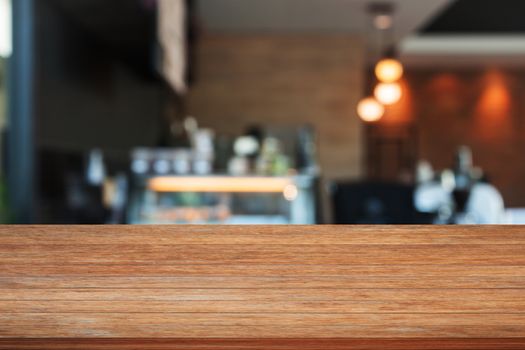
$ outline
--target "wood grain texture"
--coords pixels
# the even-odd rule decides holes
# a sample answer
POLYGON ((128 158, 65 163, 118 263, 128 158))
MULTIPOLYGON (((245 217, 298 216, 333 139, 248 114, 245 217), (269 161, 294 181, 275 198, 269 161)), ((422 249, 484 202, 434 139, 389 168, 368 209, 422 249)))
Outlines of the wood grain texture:
POLYGON ((333 338, 309 338, 293 339, 287 338, 251 339, 225 339, 221 338, 193 339, 142 339, 138 338, 72 339, 49 338, 47 339, 0 339, 0 350, 39 350, 43 349, 60 350, 78 350, 82 349, 101 350, 197 350, 223 350, 227 349, 248 350, 288 350, 292 349, 309 350, 374 350, 378 349, 385 350, 490 350, 498 349, 513 350, 521 350, 525 348, 525 343, 524 339, 508 338, 490 339, 486 338, 476 339, 460 339, 456 338, 440 339, 405 339, 333 338))
POLYGON ((525 349, 525 226, 210 226, 0 226, 0 349, 285 349, 525 349))

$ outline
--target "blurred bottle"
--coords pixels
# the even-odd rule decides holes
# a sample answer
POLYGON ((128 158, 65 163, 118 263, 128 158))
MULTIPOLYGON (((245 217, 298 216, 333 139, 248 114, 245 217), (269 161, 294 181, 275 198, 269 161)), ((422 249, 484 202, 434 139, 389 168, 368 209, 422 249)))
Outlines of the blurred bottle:
POLYGON ((109 217, 106 223, 111 224, 121 224, 125 222, 126 208, 128 196, 128 183, 126 175, 122 173, 115 176, 111 181, 107 180, 104 187, 104 197, 105 207, 110 209, 109 217))
POLYGON ((145 175, 151 171, 152 156, 150 150, 146 148, 134 148, 131 153, 131 168, 132 172, 136 175, 145 175))
POLYGON ((155 159, 153 163, 153 165, 154 173, 158 175, 164 175, 169 174, 172 168, 171 153, 169 149, 160 149, 155 151, 155 159))
POLYGON ((278 176, 286 175, 290 168, 289 158, 281 152, 281 148, 279 140, 274 137, 266 137, 263 142, 260 154, 256 162, 256 171, 258 175, 269 176, 273 175, 278 176))
POLYGON ((171 153, 172 157, 171 162, 172 160, 172 165, 174 173, 178 175, 188 175, 191 171, 191 166, 192 154, 191 150, 187 149, 174 149, 171 153))
POLYGON ((253 156, 258 153, 259 147, 259 142, 255 137, 251 136, 241 136, 236 139, 233 146, 234 153, 234 157, 231 158, 228 165, 228 170, 231 175, 235 175, 240 176, 249 174, 252 170, 253 156))
POLYGON ((106 175, 106 171, 104 163, 103 154, 100 149, 94 149, 89 152, 88 157, 86 172, 86 180, 88 185, 95 186, 101 186, 103 183, 106 175))
POLYGON ((198 129, 193 131, 193 169, 196 174, 201 175, 205 175, 209 174, 213 172, 214 154, 214 134, 213 130, 209 129, 198 129))
POLYGON ((416 174, 415 178, 418 185, 425 184, 429 183, 433 181, 435 176, 433 167, 432 166, 429 161, 423 160, 419 160, 416 166, 416 174))
POLYGON ((319 174, 320 170, 317 160, 317 149, 315 131, 313 127, 309 125, 305 125, 300 128, 298 132, 297 144, 297 167, 300 173, 303 173, 315 176, 319 174))
POLYGON ((455 180, 455 189, 461 191, 468 191, 472 184, 472 178, 471 174, 473 168, 472 153, 469 147, 463 145, 459 147, 455 156, 454 172, 455 180))

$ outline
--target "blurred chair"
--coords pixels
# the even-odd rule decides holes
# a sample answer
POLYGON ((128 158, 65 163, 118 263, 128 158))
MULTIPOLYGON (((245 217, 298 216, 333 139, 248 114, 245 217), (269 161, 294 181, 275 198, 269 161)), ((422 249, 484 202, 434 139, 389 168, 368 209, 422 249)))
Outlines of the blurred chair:
POLYGON ((397 183, 375 182, 338 182, 331 185, 331 195, 333 210, 333 215, 334 223, 339 224, 418 224, 431 223, 434 215, 416 212, 413 199, 414 186, 397 183))

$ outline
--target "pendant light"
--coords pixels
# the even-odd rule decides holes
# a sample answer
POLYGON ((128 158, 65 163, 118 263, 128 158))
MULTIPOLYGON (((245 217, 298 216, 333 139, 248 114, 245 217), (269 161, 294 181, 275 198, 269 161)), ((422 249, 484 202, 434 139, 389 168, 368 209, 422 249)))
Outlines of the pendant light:
POLYGON ((392 83, 398 81, 402 77, 403 73, 403 66, 398 60, 393 58, 388 57, 382 59, 376 64, 375 69, 375 74, 378 80, 384 83, 392 83))
POLYGON ((396 59, 395 50, 391 45, 394 40, 393 35, 393 20, 394 6, 390 3, 378 3, 370 5, 370 11, 374 17, 373 23, 376 30, 379 34, 380 46, 383 46, 383 56, 376 64, 374 68, 374 72, 377 79, 378 83, 374 89, 374 95, 377 100, 384 105, 391 105, 396 103, 402 98, 402 90, 398 81, 402 78, 403 72, 403 67, 400 61, 396 59), (390 48, 384 50, 385 46, 390 48))
POLYGON ((384 105, 390 105, 394 104, 400 100, 402 95, 402 92, 400 84, 396 82, 391 82, 389 83, 379 83, 374 89, 374 95, 378 102, 384 105))
POLYGON ((366 97, 359 102, 357 106, 357 112, 359 116, 363 121, 368 122, 375 122, 381 119, 384 113, 384 106, 380 103, 373 97, 366 97))
MULTIPOLYGON (((366 122, 375 122, 381 119, 385 112, 385 106, 394 104, 400 100, 402 96, 402 89, 398 82, 401 78, 403 74, 403 67, 401 63, 394 58, 393 50, 389 50, 377 63, 374 70, 378 83, 373 89, 373 96, 367 96, 360 100, 357 106, 357 112, 360 118, 366 122)), ((379 47, 383 48, 387 45, 391 45, 393 40, 386 40, 386 37, 392 35, 393 18, 394 7, 392 3, 372 3, 368 5, 368 11, 372 16, 372 24, 377 34, 378 32, 379 47)))

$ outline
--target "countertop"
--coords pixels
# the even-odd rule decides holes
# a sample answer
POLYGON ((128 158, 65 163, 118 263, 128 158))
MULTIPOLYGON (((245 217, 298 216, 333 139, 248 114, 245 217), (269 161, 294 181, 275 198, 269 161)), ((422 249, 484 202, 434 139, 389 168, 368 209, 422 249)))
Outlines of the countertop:
POLYGON ((525 349, 525 226, 314 226, 0 226, 0 349, 355 349, 525 349))

